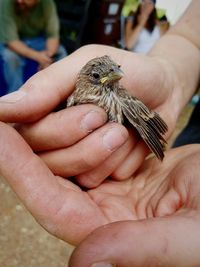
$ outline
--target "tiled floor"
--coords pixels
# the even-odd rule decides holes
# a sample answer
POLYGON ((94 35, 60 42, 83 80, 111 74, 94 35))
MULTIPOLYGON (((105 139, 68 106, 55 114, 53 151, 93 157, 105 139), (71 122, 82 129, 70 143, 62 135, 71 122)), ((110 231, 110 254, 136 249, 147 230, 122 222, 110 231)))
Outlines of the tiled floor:
MULTIPOLYGON (((66 267, 69 256, 73 248, 69 245, 53 237, 45 231, 42 227, 38 225, 33 218, 22 205, 18 199, 2 177, 0 179, 0 267, 66 267)), ((192 110, 192 106, 188 105, 183 112, 181 117, 177 125, 177 128, 169 143, 170 145, 178 133, 186 123, 192 110)))

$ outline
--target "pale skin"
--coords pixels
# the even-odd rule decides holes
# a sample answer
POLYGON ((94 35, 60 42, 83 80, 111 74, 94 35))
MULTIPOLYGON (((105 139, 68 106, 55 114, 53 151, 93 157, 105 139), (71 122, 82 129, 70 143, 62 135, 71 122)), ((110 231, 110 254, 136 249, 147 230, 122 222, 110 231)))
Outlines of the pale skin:
MULTIPOLYGON (((29 58, 39 63, 39 69, 43 69, 49 66, 53 61, 51 57, 57 52, 59 44, 59 40, 60 39, 51 37, 52 38, 47 38, 46 43, 46 49, 43 51, 37 51, 27 46, 23 41, 19 40, 15 40, 11 41, 7 44, 9 48, 18 54, 24 57, 29 58)), ((18 3, 21 8, 25 12, 29 12, 29 8, 30 9, 36 5, 37 5, 38 1, 39 0, 17 0, 18 3)))
POLYGON ((158 164, 156 159, 149 159, 134 177, 121 182, 111 181, 102 184, 97 188, 85 192, 68 180, 54 175, 43 162, 40 158, 35 155, 25 141, 10 127, 5 124, 1 123, 1 143, 0 148, 1 156, 0 160, 1 172, 26 206, 39 223, 51 233, 68 242, 78 245, 92 230, 96 230, 84 240, 77 248, 72 256, 69 266, 83 267, 90 266, 95 262, 113 263, 123 267, 132 266, 175 266, 179 267, 198 266, 200 261, 199 250, 199 239, 200 208, 199 194, 200 190, 199 175, 200 145, 192 145, 168 151, 166 155, 166 159, 162 164, 158 164), (109 223, 105 228, 100 226, 109 223))
POLYGON ((49 114, 58 104, 68 96, 73 89, 77 73, 83 64, 93 57, 108 54, 123 67, 126 77, 122 82, 131 93, 159 112, 169 126, 169 133, 173 131, 176 121, 183 107, 197 88, 200 68, 199 53, 198 16, 200 1, 194 1, 182 21, 163 37, 151 52, 150 56, 142 56, 103 46, 90 46, 84 47, 65 59, 51 66, 33 77, 18 92, 0 99, 0 120, 6 122, 24 122, 17 127, 25 140, 12 128, 5 123, 1 123, 0 165, 1 173, 8 181, 17 194, 39 223, 50 232, 60 238, 76 245, 85 240, 77 249, 72 257, 70 266, 88 266, 97 261, 116 264, 118 266, 157 266, 159 262, 163 266, 195 266, 200 263, 198 230, 200 217, 199 208, 199 168, 200 148, 197 144, 166 152, 166 156, 162 164, 153 158, 142 163, 148 151, 134 136, 134 132, 127 136, 127 131, 123 126, 115 124, 105 124, 106 117, 103 111, 96 106, 86 105, 75 107, 49 114), (73 181, 61 178, 70 176, 70 167, 75 162, 73 170, 80 184, 89 187, 98 186, 94 189, 83 191, 73 181), (98 120, 91 118, 89 125, 84 123, 85 115, 90 111, 97 116, 98 120), (110 174, 118 181, 102 181, 110 174), (31 150, 30 146, 36 151, 46 151, 37 155, 31 150), (116 222, 105 227, 100 227, 110 222, 116 222), (93 234, 86 238, 89 233, 97 228, 93 234), (105 140, 106 134, 112 138, 105 140), (140 165, 142 167, 134 174, 140 165), (101 176, 102 169, 105 174, 101 176), (113 144, 114 150, 110 149, 113 144), (168 49, 170 45, 173 49, 168 49))

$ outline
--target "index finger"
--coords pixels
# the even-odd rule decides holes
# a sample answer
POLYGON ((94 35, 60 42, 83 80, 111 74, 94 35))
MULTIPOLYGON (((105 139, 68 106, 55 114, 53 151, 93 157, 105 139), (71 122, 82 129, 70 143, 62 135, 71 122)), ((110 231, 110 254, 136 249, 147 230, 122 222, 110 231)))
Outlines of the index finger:
POLYGON ((105 46, 88 45, 78 50, 64 59, 51 65, 47 68, 39 72, 33 76, 24 84, 20 90, 11 94, 0 98, 0 120, 7 122, 32 122, 41 118, 50 112, 69 96, 74 88, 75 83, 78 72, 82 68, 84 64, 92 58, 99 56, 108 55, 112 57, 114 61, 123 66, 123 70, 127 76, 123 79, 122 84, 130 93, 144 102, 149 108, 156 108, 165 102, 169 94, 169 90, 163 86, 163 80, 167 79, 161 63, 157 61, 147 57, 118 49, 113 47, 105 46), (154 77, 160 77, 158 79, 154 77))
POLYGON ((4 96, 0 98, 0 120, 7 122, 32 122, 37 120, 41 118, 50 112, 54 109, 63 101, 68 97, 74 88, 75 83, 77 75, 79 71, 86 62, 91 58, 101 54, 105 54, 105 48, 98 51, 95 49, 90 49, 90 47, 86 47, 78 50, 64 59, 57 62, 51 65, 47 68, 39 72, 33 76, 17 91, 8 95, 4 96))
MULTIPOLYGON (((67 58, 58 62, 39 72, 30 78, 19 90, 8 95, 4 96, 0 99, 0 120, 2 121, 11 122, 22 121, 26 122, 30 121, 34 121, 42 117, 53 109, 70 94, 74 86, 76 76, 78 69, 77 64, 71 64, 72 57, 68 56, 67 58)), ((73 63, 76 59, 75 57, 73 63)))

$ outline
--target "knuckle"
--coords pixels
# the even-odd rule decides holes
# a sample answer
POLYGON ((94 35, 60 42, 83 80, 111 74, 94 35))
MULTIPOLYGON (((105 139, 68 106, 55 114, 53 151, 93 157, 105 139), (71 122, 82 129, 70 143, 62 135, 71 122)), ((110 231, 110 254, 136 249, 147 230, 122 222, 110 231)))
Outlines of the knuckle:
POLYGON ((100 185, 102 181, 102 179, 98 177, 98 175, 96 176, 92 174, 93 175, 86 173, 84 174, 83 174, 79 176, 77 176, 77 180, 79 184, 85 187, 90 188, 94 188, 100 185))
POLYGON ((128 180, 126 179, 130 178, 131 174, 130 173, 122 172, 117 170, 115 171, 111 174, 111 177, 115 180, 119 181, 128 180))
POLYGON ((94 168, 96 164, 95 163, 92 159, 91 161, 91 157, 84 156, 86 155, 82 153, 79 153, 79 156, 77 160, 75 165, 75 169, 79 171, 80 172, 78 173, 83 172, 90 170, 94 168))

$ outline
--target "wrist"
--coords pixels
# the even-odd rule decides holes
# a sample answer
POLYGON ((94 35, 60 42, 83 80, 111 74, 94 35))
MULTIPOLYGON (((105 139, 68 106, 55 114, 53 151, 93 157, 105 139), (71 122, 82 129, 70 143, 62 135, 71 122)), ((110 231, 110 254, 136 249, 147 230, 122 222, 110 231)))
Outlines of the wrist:
POLYGON ((173 64, 169 61, 160 57, 153 56, 154 60, 156 60, 161 69, 163 74, 160 74, 164 77, 160 78, 163 80, 163 88, 167 91, 166 98, 166 99, 161 109, 161 116, 164 118, 167 123, 169 127, 169 134, 168 132, 169 136, 175 127, 178 119, 182 111, 182 110, 187 102, 185 99, 184 95, 183 84, 180 79, 173 64))
POLYGON ((45 52, 48 57, 53 57, 54 56, 56 52, 53 50, 49 50, 51 49, 45 51, 45 52))
POLYGON ((171 88, 171 93, 169 96, 169 108, 172 108, 172 112, 174 112, 174 116, 179 116, 179 115, 183 108, 189 101, 196 90, 198 86, 200 69, 200 62, 199 51, 195 45, 189 40, 177 34, 171 34, 167 33, 166 35, 162 37, 149 53, 149 55, 157 60, 161 66, 164 71, 165 77, 164 81, 167 81, 169 85, 169 92, 171 88))
POLYGON ((40 63, 40 53, 39 52, 32 49, 31 48, 28 52, 27 57, 39 63, 40 63))

